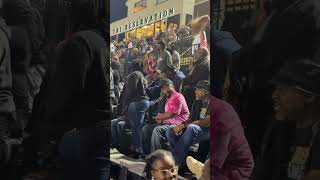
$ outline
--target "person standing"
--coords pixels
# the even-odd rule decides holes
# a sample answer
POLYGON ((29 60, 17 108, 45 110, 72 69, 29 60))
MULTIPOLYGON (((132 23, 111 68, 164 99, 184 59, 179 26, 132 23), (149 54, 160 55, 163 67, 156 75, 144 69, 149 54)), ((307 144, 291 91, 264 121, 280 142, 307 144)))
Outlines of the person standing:
POLYGON ((194 36, 194 39, 192 43, 192 54, 196 54, 194 53, 200 48, 208 48, 208 44, 205 30, 206 26, 210 23, 210 19, 209 16, 202 16, 192 21, 191 26, 192 32, 194 36))
POLYGON ((175 67, 175 70, 178 71, 180 70, 180 66, 181 60, 180 55, 177 51, 175 45, 172 44, 170 47, 170 51, 172 56, 172 62, 175 67))
POLYGON ((172 57, 169 51, 167 49, 166 51, 166 46, 164 42, 160 41, 159 43, 159 47, 160 53, 157 63, 157 65, 156 69, 161 71, 163 74, 163 78, 169 78, 171 74, 172 69, 175 69, 172 61, 172 57))
POLYGON ((146 89, 145 79, 143 73, 143 61, 133 61, 133 71, 128 77, 125 84, 124 104, 128 109, 127 115, 129 123, 131 127, 133 132, 131 149, 135 155, 142 153, 142 129, 143 127, 145 114, 149 107, 149 97, 147 96, 146 89))
POLYGON ((109 143, 110 139, 109 134, 110 122, 109 118, 111 109, 110 104, 110 75, 108 73, 110 70, 109 52, 110 50, 106 41, 109 36, 105 30, 104 23, 97 10, 98 6, 97 1, 82 0, 84 1, 73 0, 70 15, 72 23, 72 36, 65 43, 61 49, 61 53, 59 59, 56 63, 56 69, 48 83, 48 91, 47 110, 46 115, 48 123, 48 133, 41 136, 48 136, 48 141, 54 139, 59 143, 58 152, 58 158, 61 160, 62 180, 76 179, 81 180, 101 180, 109 179, 109 170, 110 166, 109 157, 109 143))

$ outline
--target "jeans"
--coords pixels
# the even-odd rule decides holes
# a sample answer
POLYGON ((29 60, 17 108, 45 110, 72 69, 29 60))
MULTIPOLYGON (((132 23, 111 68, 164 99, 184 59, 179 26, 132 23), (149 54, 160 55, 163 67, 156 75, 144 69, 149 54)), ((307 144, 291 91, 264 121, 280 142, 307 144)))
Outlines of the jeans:
POLYGON ((145 112, 148 110, 149 106, 149 101, 147 100, 140 100, 142 101, 134 102, 130 103, 128 109, 128 118, 132 131, 133 136, 132 137, 132 145, 139 151, 143 150, 142 149, 142 130, 144 123, 145 112))
POLYGON ((175 126, 176 125, 164 125, 152 124, 150 125, 145 125, 143 128, 143 152, 146 156, 147 155, 154 151, 158 149, 163 149, 165 141, 166 142, 167 142, 166 133, 166 131, 175 126))
POLYGON ((115 147, 119 146, 119 141, 120 133, 122 132, 118 131, 118 125, 120 121, 121 123, 122 119, 120 118, 117 119, 111 120, 111 145, 113 148, 117 148, 115 147))
POLYGON ((72 179, 83 180, 104 180, 109 179, 110 168, 109 153, 109 132, 108 128, 104 127, 96 127, 94 128, 86 128, 75 131, 64 135, 59 145, 59 158, 61 162, 62 172, 62 180, 68 180, 72 179))
POLYGON ((171 129, 166 132, 166 136, 172 148, 172 152, 178 165, 180 166, 185 165, 186 158, 188 154, 189 150, 192 145, 200 142, 209 139, 209 128, 200 127, 200 126, 194 124, 190 124, 185 130, 185 131, 182 135, 178 135, 178 136, 174 133, 173 129, 171 129))
POLYGON ((182 87, 182 83, 186 76, 185 76, 183 72, 179 71, 178 72, 177 70, 176 75, 173 80, 174 86, 177 92, 181 92, 182 87))
POLYGON ((119 118, 111 121, 111 146, 112 148, 116 148, 120 147, 121 141, 123 134, 126 123, 127 122, 120 118, 119 118))

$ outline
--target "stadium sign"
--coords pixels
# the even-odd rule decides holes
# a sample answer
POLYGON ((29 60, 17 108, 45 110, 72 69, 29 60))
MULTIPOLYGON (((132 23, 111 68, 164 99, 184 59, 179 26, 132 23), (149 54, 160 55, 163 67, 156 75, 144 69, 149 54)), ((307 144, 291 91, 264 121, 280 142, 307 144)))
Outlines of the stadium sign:
POLYGON ((165 19, 169 17, 174 15, 175 11, 175 9, 174 8, 170 8, 154 14, 141 18, 140 17, 137 19, 124 25, 125 26, 114 28, 113 30, 113 34, 117 34, 134 29, 142 26, 147 25, 160 20, 165 19))

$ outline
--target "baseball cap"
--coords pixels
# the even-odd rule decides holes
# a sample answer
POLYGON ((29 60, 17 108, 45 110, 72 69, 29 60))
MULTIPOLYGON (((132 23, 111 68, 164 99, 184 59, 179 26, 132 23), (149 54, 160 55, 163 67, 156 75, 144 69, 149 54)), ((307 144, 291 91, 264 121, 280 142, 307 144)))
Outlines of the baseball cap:
POLYGON ((284 66, 274 77, 271 81, 271 83, 281 85, 286 85, 314 95, 319 95, 320 97, 320 65, 313 61, 308 59, 303 59, 298 61, 290 63, 284 66))
POLYGON ((160 82, 160 87, 161 87, 165 85, 173 85, 173 83, 170 79, 166 78, 164 80, 163 78, 160 82))
POLYGON ((195 87, 197 89, 201 89, 206 91, 210 91, 210 85, 209 81, 205 80, 201 80, 203 81, 199 81, 195 87))

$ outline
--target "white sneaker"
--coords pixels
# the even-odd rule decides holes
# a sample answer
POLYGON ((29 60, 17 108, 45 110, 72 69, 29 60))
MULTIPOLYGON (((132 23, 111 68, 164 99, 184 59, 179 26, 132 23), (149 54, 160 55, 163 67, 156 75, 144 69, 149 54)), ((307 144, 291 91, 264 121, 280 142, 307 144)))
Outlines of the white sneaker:
POLYGON ((198 161, 192 157, 190 156, 188 156, 186 160, 187 165, 190 171, 195 174, 197 179, 199 179, 200 178, 202 174, 202 170, 204 166, 204 164, 198 161))

